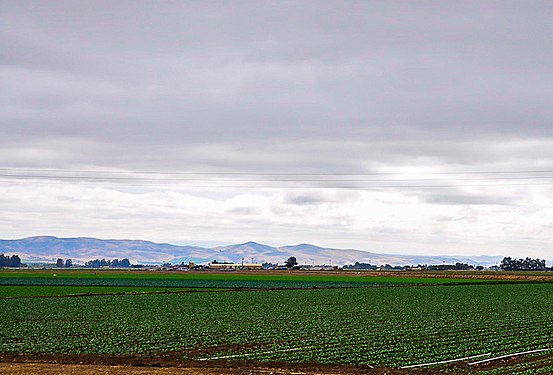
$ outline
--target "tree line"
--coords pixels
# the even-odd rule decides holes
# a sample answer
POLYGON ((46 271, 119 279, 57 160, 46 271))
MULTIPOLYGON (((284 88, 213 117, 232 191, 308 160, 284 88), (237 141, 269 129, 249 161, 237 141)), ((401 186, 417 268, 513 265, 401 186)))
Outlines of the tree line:
POLYGON ((0 267, 19 267, 23 266, 23 265, 19 256, 14 254, 10 257, 3 254, 0 254, 0 267))
POLYGON ((72 267, 72 259, 66 259, 65 262, 62 258, 58 258, 56 262, 56 267, 63 268, 68 268, 72 267))
POLYGON ((542 271, 546 270, 546 260, 540 259, 539 258, 533 259, 528 257, 524 259, 518 259, 509 257, 505 257, 501 262, 500 267, 502 270, 509 271, 542 271))
POLYGON ((131 267, 131 264, 129 258, 125 258, 121 260, 117 259, 110 260, 102 259, 98 259, 92 260, 85 262, 85 267, 90 268, 99 268, 103 267, 118 268, 126 268, 131 267))

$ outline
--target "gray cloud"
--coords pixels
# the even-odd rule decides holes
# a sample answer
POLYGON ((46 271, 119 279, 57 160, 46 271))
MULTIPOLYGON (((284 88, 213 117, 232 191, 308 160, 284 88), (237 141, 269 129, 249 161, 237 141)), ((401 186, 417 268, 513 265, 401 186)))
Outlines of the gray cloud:
MULTIPOLYGON (((326 143, 328 163, 359 170, 368 158, 381 162, 414 156, 441 159, 442 164, 470 164, 474 156, 471 141, 490 148, 499 142, 516 139, 551 139, 553 132, 551 47, 549 37, 553 31, 547 15, 552 9, 551 2, 532 2, 523 6, 518 2, 416 2, 285 2, 261 4, 252 2, 208 3, 95 2, 86 4, 67 1, 53 1, 47 3, 4 1, 0 16, 4 27, 0 38, 3 48, 0 70, 3 92, 0 104, 0 137, 9 137, 16 148, 34 139, 74 137, 98 144, 97 149, 113 148, 119 151, 92 155, 84 150, 69 160, 76 163, 132 167, 117 155, 123 152, 139 164, 149 144, 169 149, 171 159, 152 161, 152 168, 205 165, 223 169, 257 168, 245 162, 226 166, 226 157, 206 156, 198 146, 218 147, 263 160, 265 168, 310 170, 314 143, 326 143), (295 145, 285 164, 277 152, 284 144, 295 145), (365 145, 354 147, 350 160, 344 163, 341 150, 354 143, 365 145), (455 147, 465 141, 466 149, 443 154, 438 148, 455 147)), ((506 155, 496 154, 486 161, 493 163, 506 155)), ((23 163, 15 157, 12 164, 23 163)))
POLYGON ((261 213, 261 212, 262 211, 257 208, 253 207, 235 207, 228 210, 226 211, 232 214, 244 215, 246 216, 253 215, 257 215, 261 213))
POLYGON ((308 193, 310 194, 304 193, 288 193, 284 198, 284 203, 289 204, 300 205, 304 205, 317 204, 322 203, 326 201, 325 197, 320 194, 308 193))
POLYGON ((510 196, 491 194, 482 194, 455 192, 440 192, 432 194, 427 193, 423 198, 424 202, 433 204, 454 205, 499 205, 508 206, 517 204, 519 202, 519 198, 510 196))
POLYGON ((341 203, 348 203, 354 201, 359 197, 359 193, 355 191, 339 190, 338 191, 329 189, 322 190, 304 189, 287 191, 282 197, 282 203, 301 206, 306 205, 314 205, 328 203, 332 204, 341 203))

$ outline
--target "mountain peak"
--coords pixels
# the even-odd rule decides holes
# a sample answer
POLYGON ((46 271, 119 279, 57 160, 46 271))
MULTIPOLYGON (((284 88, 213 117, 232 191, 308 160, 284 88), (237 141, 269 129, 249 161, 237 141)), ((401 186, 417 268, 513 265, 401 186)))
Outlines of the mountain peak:
POLYGON ((274 247, 267 245, 259 243, 253 241, 249 241, 241 244, 232 245, 221 247, 219 248, 229 250, 234 249, 243 249, 248 248, 260 250, 263 249, 270 250, 275 249, 274 247))
POLYGON ((248 241, 248 242, 241 244, 237 245, 240 246, 267 246, 253 241, 248 241))
POLYGON ((311 249, 315 250, 324 249, 318 246, 306 243, 302 243, 296 245, 286 246, 283 248, 292 249, 299 249, 297 250, 304 249, 311 249))
POLYGON ((60 238, 53 236, 30 236, 32 237, 27 237, 22 239, 22 241, 31 242, 45 242, 55 240, 59 240, 60 238))
POLYGON ((371 253, 365 251, 349 249, 337 249, 322 247, 306 243, 290 246, 274 247, 251 241, 239 244, 210 248, 162 244, 139 240, 105 240, 87 237, 75 238, 60 238, 52 236, 36 236, 18 240, 0 240, 0 253, 18 253, 24 260, 40 258, 50 261, 54 258, 69 258, 75 261, 83 262, 96 258, 129 258, 133 262, 163 262, 172 261, 185 262, 192 261, 200 263, 209 261, 214 259, 235 262, 239 262, 243 259, 253 259, 257 262, 284 262, 289 256, 295 256, 301 264, 351 264, 357 261, 379 265, 387 263, 397 265, 436 264, 462 262, 472 264, 490 265, 499 263, 501 257, 484 256, 474 257, 428 256, 371 253))

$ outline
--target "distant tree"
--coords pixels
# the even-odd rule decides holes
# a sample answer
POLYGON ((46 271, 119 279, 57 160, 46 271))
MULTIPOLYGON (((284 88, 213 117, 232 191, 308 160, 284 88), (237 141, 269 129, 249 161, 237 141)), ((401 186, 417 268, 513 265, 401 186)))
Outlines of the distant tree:
POLYGON ((110 260, 102 259, 98 259, 92 260, 85 262, 85 267, 90 268, 113 267, 119 268, 124 267, 128 267, 132 266, 128 258, 125 258, 121 260, 117 259, 110 260))
POLYGON ((458 270, 470 270, 474 268, 466 263, 461 263, 457 262, 455 265, 455 269, 458 270))
POLYGON ((62 258, 58 258, 56 262, 56 267, 64 267, 64 260, 62 258))
POLYGON ((69 268, 72 267, 72 259, 66 259, 65 264, 65 268, 69 268))
POLYGON ((14 254, 10 257, 3 254, 0 254, 0 267, 19 267, 23 266, 21 262, 21 260, 19 256, 14 254))
POLYGON ((459 262, 454 264, 446 264, 432 265, 428 266, 429 271, 430 270, 436 271, 457 270, 472 270, 475 268, 471 265, 466 264, 468 263, 459 263, 459 262))
POLYGON ((285 262, 285 266, 288 268, 292 268, 298 264, 296 257, 290 256, 285 262))
POLYGON ((354 269, 371 270, 376 270, 378 267, 369 263, 363 263, 355 262, 355 264, 351 265, 344 265, 343 269, 349 269, 356 270, 354 269))
POLYGON ((108 264, 105 259, 99 260, 101 259, 94 259, 96 260, 92 260, 85 262, 85 267, 92 268, 98 268, 106 266, 108 266, 108 264))
POLYGON ((22 265, 21 260, 19 256, 14 254, 10 258, 10 267, 21 267, 22 265))
POLYGON ((546 268, 546 261, 538 258, 534 259, 528 257, 524 259, 514 259, 510 257, 504 257, 500 264, 500 269, 508 271, 544 271, 546 268))
POLYGON ((122 259, 120 263, 120 267, 124 267, 127 268, 131 266, 130 260, 127 258, 123 258, 125 259, 122 259))

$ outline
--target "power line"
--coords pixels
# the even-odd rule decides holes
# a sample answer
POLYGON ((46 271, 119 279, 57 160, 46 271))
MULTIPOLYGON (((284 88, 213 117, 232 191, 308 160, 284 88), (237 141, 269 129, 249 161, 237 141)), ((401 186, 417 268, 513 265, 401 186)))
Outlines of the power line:
POLYGON ((358 176, 387 175, 391 176, 396 175, 467 175, 494 174, 542 174, 553 173, 553 170, 524 170, 502 171, 495 170, 487 171, 465 171, 425 172, 248 172, 226 171, 150 171, 138 171, 126 170, 122 171, 110 170, 88 170, 43 168, 39 169, 33 168, 0 168, 0 171, 9 172, 45 172, 68 173, 88 173, 117 174, 128 173, 132 174, 175 175, 226 176, 226 175, 235 176, 358 176))
POLYGON ((412 189, 437 188, 475 187, 522 186, 546 185, 553 184, 553 171, 546 170, 506 171, 439 172, 415 173, 312 173, 216 172, 157 172, 151 171, 141 172, 131 171, 121 172, 115 171, 55 169, 0 168, 0 181, 15 183, 63 183, 69 181, 80 183, 115 184, 127 186, 151 186, 189 188, 233 188, 237 189, 305 188, 379 189, 397 189, 408 188, 412 189), (393 178, 407 175, 435 176, 435 178, 393 178), (523 183, 513 183, 513 181, 526 181, 523 183))
POLYGON ((191 181, 210 181, 233 182, 410 182, 443 181, 454 181, 458 180, 467 181, 490 181, 513 180, 553 179, 553 176, 533 176, 511 177, 464 178, 460 179, 456 178, 426 179, 417 178, 411 179, 338 179, 332 178, 320 179, 313 178, 275 179, 270 178, 262 179, 222 179, 220 178, 208 180, 204 179, 178 178, 147 178, 135 176, 120 177, 108 176, 91 176, 93 175, 74 176, 31 174, 8 174, 0 173, 0 177, 20 179, 67 179, 72 180, 125 181, 180 181, 184 182, 191 181))
MULTIPOLYGON (((260 189, 349 189, 368 190, 391 189, 427 189, 477 187, 520 187, 553 185, 553 182, 531 182, 527 183, 504 183, 482 184, 453 184, 431 185, 336 185, 289 185, 285 186, 269 185, 226 185, 216 184, 208 185, 204 184, 202 185, 155 183, 144 183, 140 184, 134 183, 126 183, 122 186, 131 187, 164 187, 186 189, 260 189)), ((26 180, 0 179, 3 182, 23 184, 34 183, 39 183, 43 185, 62 185, 67 183, 62 181, 50 180, 43 180, 39 181, 30 179, 26 180)), ((95 183, 101 184, 122 185, 116 181, 95 181, 95 183)), ((88 182, 83 180, 74 182, 78 184, 83 184, 88 182)))

